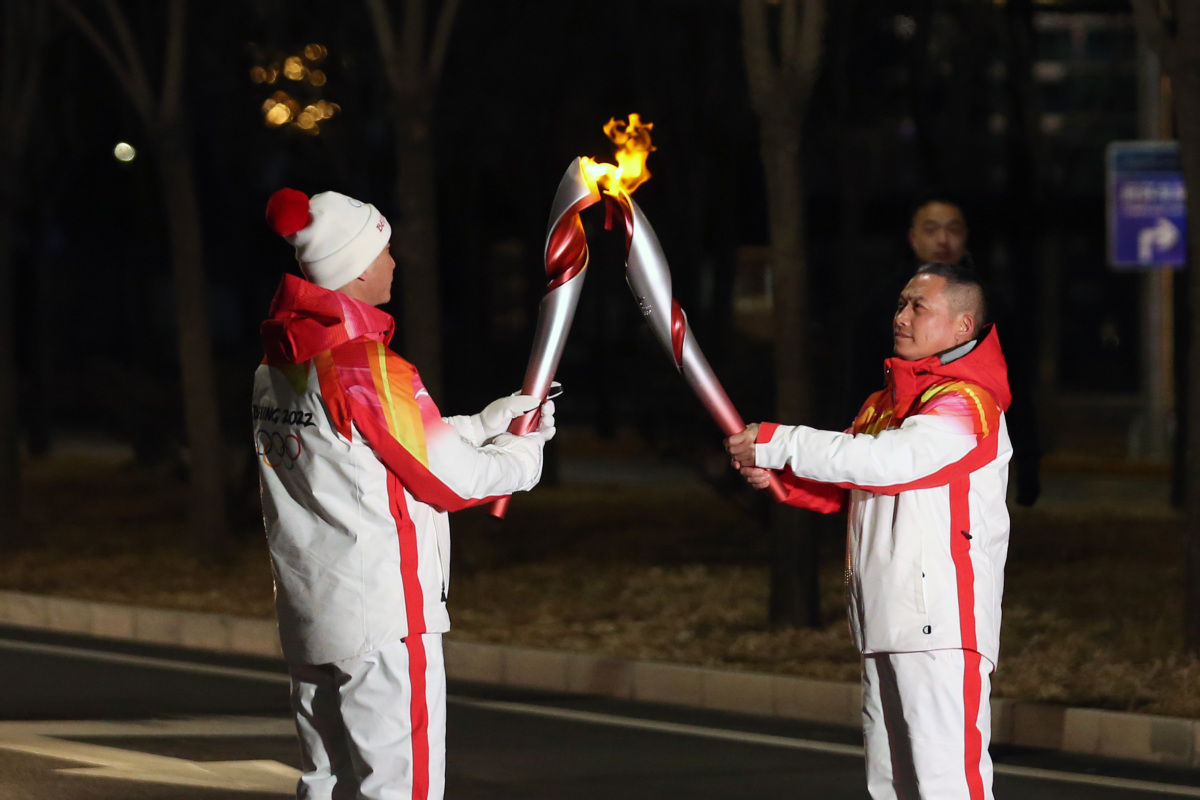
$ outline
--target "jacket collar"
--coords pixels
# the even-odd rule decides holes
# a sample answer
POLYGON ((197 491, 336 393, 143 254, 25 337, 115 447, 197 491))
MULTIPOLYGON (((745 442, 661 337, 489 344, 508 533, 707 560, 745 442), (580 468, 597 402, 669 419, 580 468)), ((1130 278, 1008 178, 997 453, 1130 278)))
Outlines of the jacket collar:
POLYGON ((375 340, 387 345, 393 336, 396 321, 390 314, 340 292, 323 288, 292 274, 285 274, 272 301, 269 318, 261 324, 260 330, 267 359, 271 362, 302 363, 322 352, 354 340, 375 340))
POLYGON ((961 380, 981 386, 990 393, 1003 410, 1007 410, 1011 402, 1006 363, 995 326, 987 327, 982 335, 972 342, 946 352, 915 361, 908 361, 895 356, 886 360, 885 367, 889 388, 894 393, 896 406, 903 406, 934 384, 949 380, 961 380))

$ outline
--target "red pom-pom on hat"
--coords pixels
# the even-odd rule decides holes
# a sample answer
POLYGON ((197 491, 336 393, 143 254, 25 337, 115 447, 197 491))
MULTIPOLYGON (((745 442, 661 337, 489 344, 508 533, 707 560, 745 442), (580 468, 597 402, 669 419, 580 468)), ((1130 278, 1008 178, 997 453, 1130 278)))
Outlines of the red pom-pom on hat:
POLYGON ((274 193, 267 202, 266 218, 271 227, 280 235, 286 237, 293 235, 307 226, 310 220, 309 198, 302 192, 289 188, 282 188, 274 193))

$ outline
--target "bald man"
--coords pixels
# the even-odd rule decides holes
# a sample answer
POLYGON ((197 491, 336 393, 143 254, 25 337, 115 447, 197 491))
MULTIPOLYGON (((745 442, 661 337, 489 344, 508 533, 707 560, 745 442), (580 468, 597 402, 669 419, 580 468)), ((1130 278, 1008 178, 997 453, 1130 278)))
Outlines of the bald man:
POLYGON ((923 265, 902 290, 893 319, 893 357, 885 361, 887 386, 867 399, 849 430, 838 432, 769 423, 753 424, 724 442, 734 465, 755 489, 767 486, 766 468, 778 470, 788 490, 786 503, 824 513, 847 511, 846 588, 850 626, 863 657, 863 718, 868 790, 875 800, 902 798, 992 798, 992 766, 988 750, 990 735, 990 676, 998 659, 1003 573, 1009 537, 1009 518, 1005 502, 1011 448, 1004 415, 1010 401, 1006 364, 995 328, 986 324, 985 293, 971 270, 956 265, 936 263, 923 265))

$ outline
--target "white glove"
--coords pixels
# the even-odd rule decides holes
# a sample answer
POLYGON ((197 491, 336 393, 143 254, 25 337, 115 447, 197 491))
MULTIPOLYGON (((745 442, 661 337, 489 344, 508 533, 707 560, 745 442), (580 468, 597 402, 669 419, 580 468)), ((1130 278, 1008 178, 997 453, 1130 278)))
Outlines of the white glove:
POLYGON ((528 433, 518 436, 505 432, 500 433, 489 439, 485 449, 492 449, 504 452, 507 457, 514 459, 514 463, 520 465, 519 470, 526 478, 511 491, 524 491, 532 488, 540 480, 543 463, 544 446, 555 434, 554 413, 555 409, 553 400, 547 400, 540 408, 541 414, 538 427, 528 433))
MULTIPOLYGON (((477 447, 488 443, 496 436, 507 432, 510 424, 513 420, 538 408, 538 397, 514 392, 512 395, 495 400, 478 413, 470 416, 454 416, 442 418, 445 422, 453 426, 462 438, 477 447)), ((548 401, 542 405, 544 416, 549 405, 549 418, 548 433, 541 431, 530 431, 531 434, 540 433, 542 442, 546 441, 553 436, 553 403, 548 401)), ((550 383, 549 398, 557 397, 562 391, 561 385, 557 381, 550 383)), ((543 421, 542 428, 548 427, 543 421)))
POLYGON ((497 399, 490 403, 479 413, 478 418, 482 434, 482 439, 489 439, 496 435, 507 431, 510 424, 513 420, 537 408, 539 404, 539 398, 531 395, 517 394, 497 399))
POLYGON ((543 443, 548 441, 553 438, 556 432, 554 415, 555 409, 555 405, 553 400, 547 400, 540 406, 541 414, 537 430, 531 431, 529 435, 540 436, 543 443))

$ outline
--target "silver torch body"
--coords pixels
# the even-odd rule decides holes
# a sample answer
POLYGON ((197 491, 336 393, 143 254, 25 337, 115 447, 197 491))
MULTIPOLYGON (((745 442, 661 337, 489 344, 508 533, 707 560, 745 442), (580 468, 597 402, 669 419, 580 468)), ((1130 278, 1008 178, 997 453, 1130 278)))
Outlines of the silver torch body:
MULTIPOLYGON (((600 201, 601 195, 597 187, 586 179, 580 159, 576 157, 565 171, 553 200, 544 247, 544 263, 548 282, 546 291, 539 305, 538 320, 522 387, 522 393, 545 399, 563 353, 583 286, 588 264, 588 250, 585 232, 578 213, 600 201)), ((539 411, 535 410, 513 420, 508 432, 518 435, 528 433, 537 423, 539 411)), ((493 502, 489 511, 494 517, 504 518, 511 496, 505 496, 493 502)))

